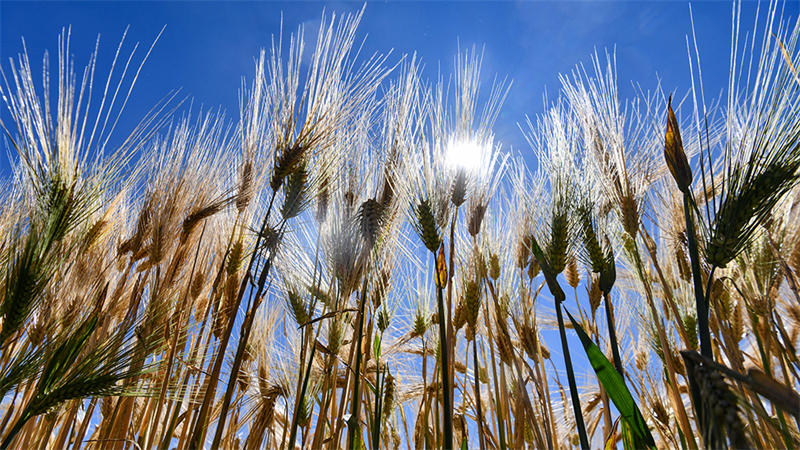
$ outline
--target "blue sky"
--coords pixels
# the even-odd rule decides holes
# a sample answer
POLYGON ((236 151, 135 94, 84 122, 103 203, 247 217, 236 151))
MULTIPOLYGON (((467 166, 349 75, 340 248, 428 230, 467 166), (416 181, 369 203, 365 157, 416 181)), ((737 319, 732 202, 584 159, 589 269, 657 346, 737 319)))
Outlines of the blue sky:
MULTIPOLYGON (((654 88, 660 80, 665 90, 684 92, 690 88, 685 36, 691 31, 688 2, 408 2, 369 2, 360 29, 366 38, 365 53, 394 51, 395 60, 405 53, 418 52, 425 65, 426 75, 433 80, 440 67, 448 74, 459 44, 485 46, 483 74, 488 84, 495 75, 513 80, 513 86, 496 126, 496 137, 507 145, 525 151, 527 146, 516 125, 527 115, 541 113, 545 91, 552 98, 559 89, 558 74, 571 70, 578 62, 586 62, 594 50, 616 49, 621 95, 632 94, 630 80, 636 80, 645 90, 654 88)), ((119 131, 127 131, 148 109, 171 90, 179 88, 197 104, 209 108, 221 107, 234 117, 238 111, 238 91, 242 78, 252 76, 255 56, 278 33, 282 16, 287 34, 303 23, 312 31, 323 10, 341 12, 359 10, 361 2, 105 2, 48 2, 40 3, 0 1, 0 61, 7 70, 9 58, 21 51, 23 36, 36 74, 45 48, 50 50, 53 65, 60 29, 72 25, 72 51, 78 68, 85 64, 99 34, 101 39, 98 70, 106 70, 125 28, 129 25, 128 48, 137 41, 147 47, 165 24, 166 29, 141 74, 119 131)), ((717 93, 725 85, 728 67, 731 5, 727 2, 699 2, 692 5, 708 93, 717 93)), ((743 24, 751 24, 756 4, 744 3, 743 24)), ((786 3, 786 16, 798 15, 798 2, 786 3)), ((8 161, 0 156, 0 173, 6 172, 8 161)))

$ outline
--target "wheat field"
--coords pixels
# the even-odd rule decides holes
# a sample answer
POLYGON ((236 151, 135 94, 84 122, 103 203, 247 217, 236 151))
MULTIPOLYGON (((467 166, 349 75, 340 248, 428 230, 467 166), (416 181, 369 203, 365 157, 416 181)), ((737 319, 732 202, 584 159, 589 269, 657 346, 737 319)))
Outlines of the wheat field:
POLYGON ((751 25, 742 23, 734 6, 729 81, 721 98, 706 98, 694 53, 689 55, 692 84, 677 93, 644 86, 632 98, 620 98, 614 53, 600 52, 565 75, 543 114, 518 119, 529 148, 509 151, 492 129, 512 86, 508 80, 482 85, 482 52, 475 48, 459 50, 449 71, 427 80, 416 55, 360 55, 362 14, 323 14, 318 34, 308 35, 301 26, 261 52, 240 93, 240 110, 231 117, 192 106, 176 93, 167 96, 127 131, 119 125, 139 74, 157 40, 128 55, 118 49, 111 67, 98 67, 96 51, 83 68, 72 59, 69 29, 59 36, 56 64, 41 77, 24 52, 2 66, 3 135, 12 166, 0 195, 0 449, 135 449, 266 448, 355 449, 774 448, 800 448, 800 186, 800 21, 780 21, 779 4, 770 3, 751 25))

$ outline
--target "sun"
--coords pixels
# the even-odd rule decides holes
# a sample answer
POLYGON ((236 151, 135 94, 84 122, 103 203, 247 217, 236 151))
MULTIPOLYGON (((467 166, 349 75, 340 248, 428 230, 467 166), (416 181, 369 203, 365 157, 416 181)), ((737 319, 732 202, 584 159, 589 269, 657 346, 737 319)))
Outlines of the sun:
POLYGON ((445 155, 447 165, 453 168, 462 169, 472 172, 478 171, 486 155, 486 150, 484 145, 476 140, 470 139, 451 138, 447 145, 445 155))

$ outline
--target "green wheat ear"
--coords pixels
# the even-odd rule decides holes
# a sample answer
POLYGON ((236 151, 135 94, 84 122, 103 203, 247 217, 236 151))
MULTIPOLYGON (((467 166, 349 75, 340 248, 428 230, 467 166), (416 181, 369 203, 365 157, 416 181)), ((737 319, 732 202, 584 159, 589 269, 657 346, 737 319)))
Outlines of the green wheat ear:
MULTIPOLYGON (((70 400, 105 396, 139 394, 123 382, 147 373, 155 367, 157 363, 145 364, 141 359, 156 349, 161 342, 158 331, 145 338, 132 331, 141 323, 134 323, 127 327, 121 327, 94 347, 87 349, 89 339, 97 330, 99 310, 94 310, 90 316, 76 328, 68 331, 58 344, 45 357, 44 369, 35 389, 35 393, 0 446, 0 449, 7 449, 27 421, 37 416, 48 412, 70 400), (144 352, 140 351, 143 344, 144 352)), ((98 295, 105 296, 105 289, 98 295)))
POLYGON ((710 237, 706 247, 706 260, 714 266, 723 268, 740 253, 750 241, 758 226, 762 224, 777 203, 797 182, 800 162, 796 161, 790 162, 780 161, 769 165, 738 191, 730 193, 724 200, 712 223, 710 237))
POLYGON ((293 290, 289 290, 287 293, 287 301, 294 317, 298 325, 305 325, 309 320, 308 306, 299 294, 293 290))
POLYGON ((49 393, 61 378, 65 376, 67 372, 75 362, 80 352, 93 332, 95 331, 98 321, 97 314, 93 313, 90 317, 83 322, 65 341, 55 348, 49 360, 45 366, 37 388, 40 394, 45 394, 49 393))
POLYGON ((547 255, 549 264, 556 274, 561 273, 564 269, 566 265, 566 259, 568 243, 568 235, 569 231, 568 216, 565 211, 557 211, 554 209, 551 221, 551 238, 547 248, 547 255))
POLYGON ((591 264, 592 271, 596 273, 602 273, 605 259, 603 253, 595 228, 592 218, 592 210, 590 205, 579 207, 578 212, 581 227, 583 242, 591 264))
POLYGON ((39 346, 16 354, 6 366, 0 374, 0 396, 3 396, 24 381, 35 378, 44 364, 46 346, 39 346))
POLYGON ((58 270, 60 263, 66 256, 66 252, 56 251, 58 245, 67 233, 75 227, 83 214, 77 210, 86 206, 83 196, 75 194, 73 189, 65 187, 59 180, 53 180, 39 195, 37 208, 33 213, 27 234, 22 237, 17 230, 10 240, 9 253, 5 275, 6 279, 0 308, 3 324, 0 333, 0 346, 19 330, 35 310, 41 300, 41 294, 52 275, 58 270))
POLYGON ((282 217, 286 220, 296 217, 304 210, 307 202, 307 195, 308 173, 304 163, 300 163, 290 174, 288 174, 284 183, 284 202, 281 211, 282 217))
POLYGON ((270 186, 273 191, 277 191, 282 185, 286 177, 295 172, 297 167, 301 165, 302 159, 306 152, 306 147, 298 144, 284 149, 276 159, 273 169, 273 174, 270 182, 270 186))
POLYGON ((436 222, 431 205, 429 200, 422 200, 415 208, 416 222, 414 226, 423 243, 429 251, 434 252, 441 246, 441 240, 436 222))
POLYGON ((359 208, 358 215, 359 227, 363 238, 370 249, 377 242, 384 219, 383 214, 383 206, 374 199, 368 199, 363 202, 359 208))
POLYGON ((603 263, 603 269, 600 273, 599 286, 601 291, 606 295, 608 295, 616 281, 616 267, 613 249, 610 244, 608 244, 603 263))
POLYGON ((412 325, 411 336, 415 337, 419 337, 423 336, 427 329, 428 325, 428 321, 423 311, 419 308, 417 308, 412 325))

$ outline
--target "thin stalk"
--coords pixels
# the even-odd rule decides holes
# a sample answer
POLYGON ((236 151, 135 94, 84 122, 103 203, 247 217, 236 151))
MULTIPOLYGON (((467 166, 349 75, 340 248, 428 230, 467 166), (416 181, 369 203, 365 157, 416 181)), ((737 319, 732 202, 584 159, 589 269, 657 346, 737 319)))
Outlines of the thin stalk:
POLYGON ((374 416, 372 439, 372 448, 379 449, 380 447, 380 437, 382 406, 382 390, 384 389, 385 381, 385 377, 381 378, 380 364, 378 362, 378 368, 376 371, 376 383, 375 394, 376 398, 374 416))
POLYGON ((312 345, 308 366, 306 366, 301 389, 298 394, 298 399, 301 399, 295 402, 295 409, 293 413, 293 417, 290 435, 289 438, 289 447, 287 448, 293 449, 295 445, 298 426, 297 416, 302 400, 305 396, 310 376, 310 372, 313 365, 312 363, 316 348, 316 345, 312 345))
MULTIPOLYGON (((72 404, 70 408, 67 417, 65 417, 63 422, 60 427, 58 435, 54 443, 53 448, 57 448, 59 449, 64 447, 67 438, 76 423, 77 414, 79 407, 83 400, 79 399, 71 400, 72 404)), ((47 444, 47 439, 44 439, 44 444, 47 444)))
MULTIPOLYGON (((535 376, 534 379, 541 380, 541 384, 537 383, 538 391, 542 405, 543 415, 546 419, 545 421, 548 432, 548 449, 559 448, 558 443, 558 436, 556 432, 553 412, 549 394, 549 385, 547 381, 546 373, 541 348, 541 340, 537 338, 536 345, 536 359, 534 363, 535 376)), ((534 312, 534 330, 537 329, 535 318, 535 309, 534 312)))
POLYGON ((474 381, 476 408, 477 418, 476 418, 478 430, 480 446, 480 450, 485 450, 485 442, 483 428, 483 418, 480 389, 480 374, 478 358, 477 339, 477 335, 473 340, 473 347, 474 381))
MULTIPOLYGON (((713 353, 709 325, 709 310, 706 296, 703 291, 702 278, 699 253, 697 243, 690 196, 685 192, 683 202, 689 254, 691 262, 696 304, 697 316, 698 334, 701 354, 706 357, 713 360, 713 353)), ((709 286, 713 275, 713 269, 709 279, 709 286)))
POLYGON ((16 386, 14 390, 14 394, 9 405, 8 406, 3 418, 2 423, 0 423, 0 430, 5 430, 9 420, 14 412, 16 403, 17 397, 20 391, 20 386, 16 386))
MULTIPOLYGON (((456 206, 450 228, 449 266, 447 278, 448 278, 447 291, 447 313, 446 317, 447 329, 447 343, 455 343, 454 330, 452 323, 453 304, 452 297, 453 284, 452 280, 454 275, 454 260, 455 240, 454 235, 455 227, 458 216, 459 207, 456 206)), ((454 386, 454 352, 451 352, 448 364, 448 369, 449 385, 454 386)), ((452 402, 454 395, 450 391, 450 404, 446 404, 445 408, 450 411, 454 410, 452 402)))
MULTIPOLYGON (((177 426, 182 407, 186 401, 187 398, 191 398, 192 391, 188 387, 188 382, 191 376, 191 371, 188 367, 183 370, 182 380, 179 386, 186 386, 184 395, 178 400, 171 402, 170 407, 166 412, 164 419, 164 431, 159 449, 161 450, 169 450, 169 444, 177 426)), ((187 360, 195 360, 197 354, 199 350, 207 321, 203 321, 199 331, 192 335, 191 340, 188 334, 179 347, 183 348, 188 340, 190 343, 187 354, 191 356, 187 360)), ((183 419, 189 422, 186 418, 191 410, 189 409, 183 419)))
MULTIPOLYGON (((334 420, 334 428, 332 434, 331 445, 339 445, 342 428, 341 421, 335 419, 344 417, 344 412, 347 405, 347 393, 351 384, 353 360, 355 356, 356 346, 350 343, 348 357, 344 365, 346 369, 344 373, 345 379, 344 384, 341 389, 341 394, 338 407, 338 413, 335 400, 337 399, 333 398, 333 407, 331 413, 334 420)), ((349 299, 353 292, 345 292, 338 297, 336 302, 337 310, 341 309, 341 303, 342 299, 349 299)))
POLYGON ((356 448, 355 436, 359 425, 360 405, 361 401, 360 390, 361 367, 362 353, 361 348, 362 344, 367 284, 367 270, 363 281, 359 304, 359 311, 357 325, 357 339, 355 345, 356 358, 354 380, 353 395, 351 405, 351 416, 348 422, 348 427, 347 448, 354 449, 356 448))
POLYGON ((411 439, 409 432, 406 418, 404 408, 400 407, 402 408, 397 408, 400 410, 401 418, 406 438, 406 442, 410 444, 412 442, 411 439))
POLYGON ((326 427, 329 423, 328 416, 328 406, 331 395, 334 388, 332 382, 336 379, 335 369, 330 355, 326 355, 324 365, 329 376, 325 378, 321 394, 322 396, 319 402, 319 406, 318 419, 313 436, 312 445, 313 448, 321 448, 321 439, 326 427))
MULTIPOLYGON (((205 330, 209 323, 211 300, 206 308, 205 318, 202 322, 194 343, 195 347, 191 354, 191 360, 195 359, 201 348, 203 349, 202 358, 198 361, 205 361, 209 353, 209 350, 213 348, 213 344, 211 340, 212 333, 210 329, 207 333, 205 330)), ((193 420, 194 409, 190 405, 187 411, 187 416, 185 417, 177 450, 183 450, 186 443, 186 437, 193 420)), ((197 396, 198 391, 202 385, 200 381, 202 377, 198 374, 192 389, 188 394, 189 401, 197 396)), ((192 376, 191 371, 187 369, 183 384, 187 384, 192 376)), ((176 408, 177 413, 180 408, 176 408)), ((213 356, 213 349, 211 353, 213 356)))
MULTIPOLYGON (((434 447, 428 446, 430 448, 441 448, 442 446, 441 440, 442 436, 440 432, 440 421, 441 417, 439 413, 440 403, 438 397, 439 396, 432 392, 429 395, 429 402, 433 402, 433 415, 434 419, 433 430, 433 441, 434 447)), ((441 374, 439 361, 435 361, 434 368, 433 374, 434 380, 440 372, 441 374)))
POLYGON ((428 387, 427 382, 427 344, 423 334, 421 337, 422 345, 422 352, 423 356, 422 365, 423 393, 421 402, 422 406, 423 421, 425 429, 424 430, 425 440, 427 443, 427 435, 429 411, 428 407, 428 403, 425 398, 427 394, 428 387))
MULTIPOLYGON (((93 413, 97 402, 97 398, 93 398, 90 402, 84 415, 84 417, 76 433, 71 438, 70 442, 74 443, 75 447, 78 447, 83 440, 93 413)), ((75 428, 73 428, 73 432, 75 432, 75 428)))
POLYGON ((516 448, 514 441, 515 436, 514 434, 513 423, 511 419, 512 412, 511 399, 506 382, 509 378, 506 373, 505 368, 505 364, 501 359, 499 366, 500 378, 504 382, 500 384, 499 397, 503 402, 503 407, 502 411, 503 415, 503 419, 508 426, 508 433, 507 437, 509 448, 516 448))
POLYGON ((624 373, 620 355, 616 333, 614 316, 610 299, 610 293, 607 292, 603 294, 606 312, 607 324, 614 363, 615 367, 624 380, 624 373))
MULTIPOLYGON (((110 435, 108 438, 117 440, 112 449, 121 448, 125 445, 121 443, 119 436, 124 437, 128 431, 135 405, 132 397, 120 397, 111 420, 107 423, 113 424, 109 430, 110 435), (117 413, 121 406, 122 415, 117 415, 117 413)), ((134 319, 135 312, 142 295, 142 290, 138 294, 131 302, 129 312, 124 321, 126 327, 130 325, 134 319)), ((137 352, 134 364, 137 372, 143 367, 145 359, 147 356, 145 348, 140 346, 137 350, 137 352)), ((157 266, 151 294, 151 302, 155 304, 158 292, 158 283, 160 270, 157 266)), ((143 287, 151 273, 151 269, 148 269, 141 285, 143 287)), ((126 381, 127 384, 132 384, 138 381, 138 376, 126 381)))
MULTIPOLYGON (((565 365, 567 373, 571 399, 576 422, 576 425, 582 450, 587 450, 590 448, 581 409, 574 372, 565 330, 561 305, 562 301, 560 301, 556 297, 556 308, 557 318, 562 349, 564 356, 565 365)), ((554 297, 557 294, 553 293, 554 297)))
MULTIPOLYGON (((532 418, 534 417, 532 402, 526 388, 526 383, 523 375, 522 366, 520 362, 520 358, 516 358, 516 351, 513 358, 512 357, 514 363, 512 369, 516 369, 517 382, 519 390, 522 394, 518 397, 520 405, 524 407, 524 411, 532 418)), ((540 427, 534 427, 534 432, 540 435, 539 431, 540 427)), ((539 435, 540 441, 544 440, 539 435)))
POLYGON ((6 450, 11 444, 16 436, 22 429, 31 417, 30 415, 26 413, 18 419, 0 446, 0 450, 6 450))
POLYGON ((452 421, 452 410, 449 406, 451 401, 449 377, 449 353, 446 331, 446 324, 444 308, 443 289, 437 286, 438 313, 440 342, 440 358, 442 362, 442 370, 440 370, 442 383, 443 395, 443 403, 445 406, 443 409, 443 425, 444 441, 443 445, 446 450, 453 450, 452 421))
MULTIPOLYGON (((675 372, 674 363, 667 339, 665 330, 656 309, 651 288, 649 282, 645 276, 644 267, 642 260, 639 254, 638 246, 634 238, 628 235, 630 245, 628 250, 634 261, 638 276, 644 288, 646 300, 657 331, 659 342, 663 350, 663 355, 664 359, 668 390, 670 396, 670 400, 676 413, 677 422, 683 433, 687 436, 692 436, 692 432, 678 388, 675 372)), ((690 446, 693 450, 697 448, 694 439, 688 439, 690 446)))
MULTIPOLYGON (((708 299, 703 290, 699 251, 697 245, 693 215, 691 207, 691 199, 688 193, 683 193, 683 201, 688 247, 691 265, 695 297, 698 334, 700 346, 700 351, 703 356, 713 360, 713 351, 709 323, 709 312, 708 299)), ((703 430, 705 422, 704 417, 704 405, 701 399, 699 389, 695 382, 690 379, 690 392, 695 401, 695 409, 699 424, 701 424, 701 434, 713 442, 712 430, 703 430)), ((713 277, 713 267, 708 280, 709 288, 713 277)))
MULTIPOLYGON (((255 295, 251 287, 243 324, 241 325, 239 340, 227 386, 223 399, 222 405, 214 438, 212 442, 212 448, 217 448, 222 437, 227 418, 227 414, 236 384, 238 373, 240 369, 245 349, 251 333, 255 315, 263 299, 262 294, 265 290, 266 281, 276 252, 271 251, 257 281, 255 295)), ((241 283, 236 303, 232 307, 235 312, 241 303, 246 289, 247 281, 251 278, 252 268, 260 249, 260 241, 268 222, 269 208, 266 214, 246 273, 241 283)), ((227 339, 219 354, 224 357, 224 352, 231 334, 235 320, 231 316, 230 323, 226 325, 226 331, 227 339)), ((277 234, 279 241, 282 237, 286 222, 284 218, 280 223, 277 234)), ((218 360, 223 359, 218 356, 218 360)), ((274 200, 274 191, 272 197, 274 200)), ((270 208, 272 204, 271 199, 270 208)))
POLYGON ((233 393, 236 387, 237 378, 240 371, 245 349, 251 333, 256 313, 261 303, 263 298, 261 294, 263 287, 259 286, 257 295, 251 308, 250 307, 241 328, 239 341, 236 354, 234 358, 232 367, 224 397, 216 431, 212 444, 212 448, 217 448, 222 437, 226 422, 227 416, 227 412, 230 406, 233 393))
MULTIPOLYGON (((299 392, 298 400, 295 403, 295 408, 293 415, 289 444, 290 448, 294 448, 294 444, 296 440, 297 429, 298 425, 297 418, 298 411, 302 400, 305 396, 310 378, 310 374, 316 350, 316 343, 322 328, 321 324, 314 335, 309 358, 308 364, 305 368, 305 373, 302 379, 302 383, 299 392)), ((325 414, 324 411, 320 411, 320 415, 318 417, 318 421, 322 421, 322 424, 317 424, 318 427, 324 428, 324 421, 322 420, 325 414)), ((313 331, 313 325, 310 325, 311 329, 306 331, 310 337, 313 331)), ((310 310, 313 311, 316 304, 312 303, 310 310)), ((300 366, 304 367, 304 359, 301 359, 300 366)), ((322 315, 325 315, 326 309, 324 307, 322 315)), ((314 283, 318 288, 318 282, 314 283)), ((333 380, 335 380, 335 371, 334 376, 333 380)))
POLYGON ((328 448, 333 448, 334 443, 338 443, 338 431, 336 426, 337 412, 337 400, 336 385, 334 384, 338 378, 339 365, 338 361, 334 359, 335 363, 333 366, 333 375, 331 378, 331 382, 333 385, 328 396, 329 397, 327 407, 330 412, 330 419, 328 422, 330 425, 332 435, 337 435, 335 440, 331 439, 330 443, 328 448))
MULTIPOLYGON (((310 331, 304 324, 300 324, 301 338, 302 344, 300 348, 299 368, 298 373, 303 371, 306 354, 308 346, 315 345, 316 340, 319 336, 321 330, 321 326, 312 339, 313 329, 313 324, 310 324, 310 331)), ((319 289, 319 281, 317 277, 318 259, 321 232, 318 232, 316 238, 314 264, 313 263, 314 271, 312 277, 314 290, 319 289)), ((311 301, 307 309, 311 318, 316 307, 316 297, 312 296, 311 301)), ((301 384, 306 381, 298 377, 296 388, 297 393, 301 390, 301 384)), ((324 316, 326 310, 323 310, 322 316, 324 316)))
MULTIPOLYGON (((281 435, 281 439, 280 444, 278 448, 283 450, 285 444, 287 428, 284 425, 281 435)), ((288 395, 285 400, 285 410, 288 411, 289 409, 289 402, 288 395)))
POLYGON ((222 340, 218 346, 217 353, 211 373, 208 376, 210 380, 205 394, 203 403, 198 414, 188 447, 191 450, 196 450, 202 447, 202 443, 205 439, 206 427, 206 423, 210 414, 211 404, 215 395, 216 387, 224 358, 224 353, 231 335, 232 327, 226 327, 227 330, 224 334, 222 340))
POLYGON ((37 445, 40 450, 46 450, 44 448, 53 432, 57 418, 54 413, 50 413, 45 416, 43 421, 40 421, 38 429, 38 435, 34 441, 37 445), (40 423, 44 421, 44 424, 40 423))
MULTIPOLYGON (((497 428, 500 450, 505 450, 507 447, 505 439, 505 430, 502 416, 502 404, 500 401, 500 392, 495 360, 494 346, 489 344, 492 366, 492 372, 495 390, 495 401, 496 409, 499 409, 495 415, 497 423, 497 428)), ((490 344, 493 340, 488 310, 488 306, 484 305, 484 316, 489 340, 490 344)), ((490 290, 494 291, 490 281, 489 286, 490 290)))
MULTIPOLYGON (((650 260, 658 276, 664 292, 665 302, 669 307, 674 317, 681 317, 676 304, 672 288, 666 279, 660 264, 659 264, 654 243, 644 227, 640 227, 640 234, 650 257, 650 260)), ((688 342, 687 332, 682 321, 676 320, 674 323, 681 338, 684 342, 688 342)))
POLYGON ((554 298, 554 304, 556 311, 560 338, 566 368, 571 399, 578 433, 582 450, 589 450, 589 444, 583 417, 574 374, 571 357, 567 340, 563 318, 562 308, 562 304, 566 297, 563 290, 556 278, 557 274, 550 266, 537 243, 533 240, 533 252, 534 256, 539 263, 549 289, 554 298))
MULTIPOLYGON (((771 366, 769 362, 771 361, 771 356, 768 356, 763 344, 762 339, 757 330, 755 334, 757 344, 762 362, 762 366, 765 372, 769 377, 773 377, 771 366)), ((789 449, 794 447, 791 444, 791 439, 788 434, 787 425, 780 411, 777 411, 777 416, 779 420, 780 427, 779 429, 780 435, 789 449)), ((757 322, 753 329, 758 330, 757 322)), ((773 410, 775 409, 773 405, 773 410)))
POLYGON ((197 261, 205 232, 207 223, 204 221, 203 227, 198 241, 189 278, 180 303, 177 307, 176 317, 174 322, 175 326, 169 348, 166 369, 163 378, 162 388, 160 390, 154 415, 149 418, 153 423, 149 433, 145 441, 145 447, 150 448, 156 438, 156 434, 158 430, 158 418, 161 417, 161 413, 169 384, 169 379, 171 375, 177 351, 179 337, 181 333, 183 313, 183 307, 186 303, 195 273, 197 261))

